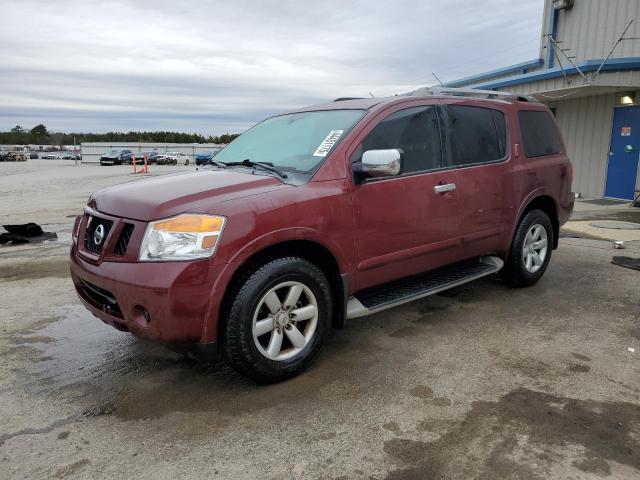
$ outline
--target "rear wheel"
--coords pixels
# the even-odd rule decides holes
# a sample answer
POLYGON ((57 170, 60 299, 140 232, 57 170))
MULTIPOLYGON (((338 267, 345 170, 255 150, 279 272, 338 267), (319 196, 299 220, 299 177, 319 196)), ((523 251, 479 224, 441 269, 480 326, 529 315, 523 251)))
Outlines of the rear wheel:
POLYGON ((308 368, 317 356, 331 324, 332 301, 329 283, 322 271, 312 263, 297 257, 287 257, 273 260, 254 270, 239 285, 228 314, 226 327, 223 334, 224 354, 227 361, 234 369, 261 383, 270 383, 280 381, 296 375, 308 368))
POLYGON ((522 218, 517 228, 508 258, 501 272, 501 276, 506 282, 519 287, 529 286, 534 284, 542 277, 548 266, 551 256, 553 241, 553 231, 550 219, 546 213, 536 209, 529 212, 522 218))

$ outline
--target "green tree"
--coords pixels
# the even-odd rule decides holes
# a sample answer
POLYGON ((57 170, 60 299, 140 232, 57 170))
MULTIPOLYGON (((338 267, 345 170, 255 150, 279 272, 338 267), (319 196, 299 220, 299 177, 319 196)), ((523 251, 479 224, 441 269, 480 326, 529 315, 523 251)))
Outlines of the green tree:
POLYGON ((30 133, 35 136, 37 137, 41 137, 49 135, 45 125, 41 124, 39 124, 35 126, 35 127, 31 129, 30 133))
POLYGON ((23 128, 19 125, 17 125, 11 129, 11 132, 14 133, 23 133, 25 132, 23 128))

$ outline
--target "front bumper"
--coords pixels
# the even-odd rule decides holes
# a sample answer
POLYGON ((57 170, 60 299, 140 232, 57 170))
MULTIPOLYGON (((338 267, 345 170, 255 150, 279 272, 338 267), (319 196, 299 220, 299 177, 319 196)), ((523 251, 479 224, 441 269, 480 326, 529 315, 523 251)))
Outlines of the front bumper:
POLYGON ((70 263, 71 277, 78 295, 88 310, 101 320, 117 329, 130 332, 136 336, 150 340, 179 345, 198 343, 194 351, 205 351, 211 356, 211 344, 216 338, 204 338, 205 326, 217 323, 217 318, 210 318, 218 309, 212 309, 213 286, 223 267, 214 265, 208 260, 188 262, 122 262, 104 261, 97 263, 87 260, 78 252, 79 246, 75 244, 71 248, 70 263))

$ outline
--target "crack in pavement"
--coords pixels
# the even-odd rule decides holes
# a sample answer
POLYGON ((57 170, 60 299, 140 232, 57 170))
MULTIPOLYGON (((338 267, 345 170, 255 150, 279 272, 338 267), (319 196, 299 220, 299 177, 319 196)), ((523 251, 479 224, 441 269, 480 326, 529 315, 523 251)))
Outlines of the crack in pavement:
POLYGON ((36 428, 27 428, 14 432, 0 435, 0 447, 8 440, 15 437, 26 435, 48 433, 57 428, 78 421, 85 415, 82 413, 76 413, 65 418, 59 419, 54 421, 46 427, 36 428))

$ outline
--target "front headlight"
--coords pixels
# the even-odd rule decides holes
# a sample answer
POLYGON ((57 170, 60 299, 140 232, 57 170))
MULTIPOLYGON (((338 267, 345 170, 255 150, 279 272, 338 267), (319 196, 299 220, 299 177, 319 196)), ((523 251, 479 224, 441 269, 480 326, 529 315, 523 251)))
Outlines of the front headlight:
POLYGON ((184 214, 169 219, 153 222, 148 225, 142 244, 139 257, 139 261, 182 261, 210 257, 215 251, 225 223, 225 218, 220 216, 192 214, 184 214))

